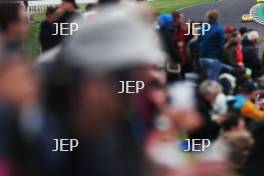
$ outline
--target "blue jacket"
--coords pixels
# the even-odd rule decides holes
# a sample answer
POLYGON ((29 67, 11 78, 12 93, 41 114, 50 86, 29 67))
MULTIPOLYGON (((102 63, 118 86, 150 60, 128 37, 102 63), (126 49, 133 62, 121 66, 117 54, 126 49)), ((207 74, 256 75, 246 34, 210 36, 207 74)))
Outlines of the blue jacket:
POLYGON ((211 28, 208 32, 207 30, 204 35, 201 34, 198 39, 198 49, 199 57, 205 58, 220 59, 221 59, 224 47, 224 31, 222 27, 216 22, 209 22, 210 26, 211 24, 211 28))

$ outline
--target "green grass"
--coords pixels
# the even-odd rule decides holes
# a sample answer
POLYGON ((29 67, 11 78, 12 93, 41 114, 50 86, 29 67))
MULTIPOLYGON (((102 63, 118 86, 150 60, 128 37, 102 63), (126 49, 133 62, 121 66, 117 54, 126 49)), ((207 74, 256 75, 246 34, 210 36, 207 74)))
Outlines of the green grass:
POLYGON ((26 48, 28 52, 30 55, 30 57, 35 58, 40 54, 40 45, 39 38, 40 22, 45 19, 45 15, 43 14, 41 15, 36 15, 32 16, 32 21, 34 22, 30 24, 30 28, 28 38, 27 37, 25 44, 26 42, 26 48))
POLYGON ((192 5, 196 5, 198 4, 214 2, 216 0, 156 0, 152 1, 148 1, 147 3, 148 3, 154 7, 158 12, 163 13, 168 13, 173 12, 179 9, 192 6, 192 5))

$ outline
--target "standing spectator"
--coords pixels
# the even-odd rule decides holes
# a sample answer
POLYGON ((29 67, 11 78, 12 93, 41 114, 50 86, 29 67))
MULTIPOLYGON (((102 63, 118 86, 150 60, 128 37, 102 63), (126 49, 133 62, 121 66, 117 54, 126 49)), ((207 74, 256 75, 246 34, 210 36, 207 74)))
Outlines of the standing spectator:
POLYGON ((201 35, 198 40, 198 49, 200 61, 201 66, 206 70, 208 78, 214 80, 216 80, 221 70, 225 67, 228 69, 231 69, 225 66, 227 65, 222 64, 220 60, 222 56, 224 47, 224 31, 223 29, 218 23, 219 12, 216 10, 212 10, 207 13, 207 16, 208 22, 211 26, 210 30, 205 33, 205 35, 201 35))
MULTIPOLYGON (((74 19, 75 18, 79 16, 79 13, 77 11, 78 6, 77 5, 75 1, 76 0, 62 0, 62 2, 57 11, 58 14, 62 14, 60 16, 56 22, 60 26, 60 24, 65 23, 71 23, 74 19)), ((58 34, 56 39, 57 43, 55 44, 60 44, 60 43, 63 39, 65 35, 62 35, 58 34)), ((70 28, 70 24, 66 25, 64 25, 63 28, 70 28)), ((60 27, 59 27, 58 31, 60 31, 60 27)), ((68 32, 64 32, 69 34, 69 30, 68 32)))
POLYGON ((240 33, 238 32, 233 32, 231 38, 226 42, 225 47, 223 61, 226 64, 230 65, 234 67, 243 67, 244 64, 243 63, 244 58, 242 50, 242 37, 240 33))
POLYGON ((173 81, 179 78, 179 74, 181 69, 179 63, 181 59, 178 51, 175 47, 176 45, 175 40, 174 42, 172 34, 173 26, 173 16, 170 14, 163 14, 158 17, 158 31, 160 35, 161 41, 162 42, 164 47, 163 48, 169 57, 169 61, 167 64, 168 77, 168 81, 173 81))
POLYGON ((243 39, 241 33, 237 32, 236 32, 234 36, 237 41, 238 41, 238 45, 236 49, 236 56, 237 64, 242 67, 244 66, 244 57, 242 49, 242 41, 243 39))
POLYGON ((57 7, 48 7, 47 12, 46 10, 46 15, 47 19, 41 23, 40 28, 40 39, 41 47, 43 52, 54 47, 56 43, 55 38, 52 34, 54 33, 54 27, 53 22, 55 22, 56 18, 56 13, 57 7))
POLYGON ((174 12, 173 15, 174 21, 173 26, 174 24, 173 35, 176 45, 175 47, 178 49, 181 59, 181 63, 183 75, 186 72, 190 71, 191 67, 191 64, 188 57, 187 56, 187 45, 188 41, 192 38, 192 34, 186 35, 188 32, 188 27, 186 23, 183 18, 183 14, 182 14, 178 12, 174 12))
POLYGON ((27 36, 29 27, 27 18, 27 14, 21 3, 15 2, 1 2, 0 5, 0 33, 2 38, 4 54, 11 54, 15 52, 17 52, 23 49, 23 41, 27 36))
POLYGON ((252 77, 253 79, 257 78, 261 76, 263 72, 262 71, 262 64, 260 58, 258 54, 258 50, 257 45, 259 44, 260 38, 259 33, 256 31, 252 31, 247 34, 247 37, 248 41, 246 46, 245 44, 243 50, 244 58, 244 62, 245 66, 251 69, 252 69, 252 77))
POLYGON ((224 34, 226 42, 230 40, 231 39, 233 34, 236 30, 233 26, 227 26, 224 31, 224 34))
POLYGON ((225 49, 223 55, 224 56, 223 59, 223 63, 228 64, 226 65, 237 66, 237 49, 239 42, 235 39, 233 38, 228 41, 227 42, 225 46, 225 49))

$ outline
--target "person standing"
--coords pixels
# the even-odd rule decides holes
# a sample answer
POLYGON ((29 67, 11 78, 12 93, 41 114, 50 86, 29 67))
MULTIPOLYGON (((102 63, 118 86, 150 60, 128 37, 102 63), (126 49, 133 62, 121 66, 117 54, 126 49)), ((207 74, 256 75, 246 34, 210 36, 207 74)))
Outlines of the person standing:
MULTIPOLYGON (((58 30, 56 31, 62 31, 59 29, 61 29, 60 25, 64 23, 71 23, 73 20, 79 16, 79 14, 77 11, 78 7, 75 1, 76 0, 62 0, 62 2, 60 6, 58 8, 57 13, 59 16, 57 20, 54 22, 58 24, 58 30)), ((56 45, 60 44, 62 40, 63 40, 66 35, 59 34, 57 35, 56 36, 56 45)), ((70 28, 70 24, 67 25, 65 24, 63 26, 63 32, 69 34, 70 32, 71 31, 66 32, 64 29, 68 28, 68 29, 70 28)))
POLYGON ((41 45, 41 48, 43 52, 54 47, 56 43, 55 39, 56 38, 52 35, 54 31, 54 27, 53 23, 56 19, 56 13, 57 7, 48 7, 47 11, 46 12, 46 20, 43 21, 40 26, 40 33, 39 37, 41 45))
POLYGON ((247 34, 247 40, 248 40, 247 44, 244 44, 243 52, 244 56, 244 62, 245 66, 251 69, 252 69, 252 78, 255 79, 262 76, 263 72, 262 69, 262 65, 261 60, 258 54, 259 51, 257 47, 260 41, 260 37, 258 32, 256 31, 252 31, 247 34))
POLYGON ((207 13, 207 18, 210 25, 210 30, 206 31, 204 35, 200 35, 198 39, 198 52, 200 60, 201 67, 205 69, 207 74, 208 79, 215 80, 217 79, 220 72, 224 69, 230 70, 232 68, 224 64, 222 64, 221 59, 223 53, 225 37, 224 39, 224 31, 222 27, 218 24, 219 12, 216 10, 212 10, 207 13))

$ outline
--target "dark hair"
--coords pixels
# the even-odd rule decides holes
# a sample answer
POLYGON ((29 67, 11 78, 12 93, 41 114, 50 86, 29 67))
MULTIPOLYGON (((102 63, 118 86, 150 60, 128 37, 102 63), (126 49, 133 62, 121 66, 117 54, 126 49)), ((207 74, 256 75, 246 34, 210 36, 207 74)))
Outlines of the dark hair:
POLYGON ((55 7, 49 6, 46 11, 46 16, 47 16, 51 14, 55 13, 58 8, 59 7, 55 7))
POLYGON ((104 4, 113 3, 117 3, 121 0, 99 0, 98 3, 99 4, 104 4))
POLYGON ((182 13, 181 13, 177 11, 172 14, 174 19, 177 19, 181 17, 182 13))
POLYGON ((231 113, 230 113, 226 115, 226 120, 222 123, 222 127, 224 131, 228 131, 232 129, 234 127, 238 126, 240 119, 240 118, 237 114, 231 113))
POLYGON ((250 80, 247 79, 243 81, 240 86, 240 92, 242 93, 249 94, 257 90, 258 88, 257 84, 254 82, 250 80))
POLYGON ((2 31, 6 31, 11 23, 13 23, 19 20, 19 11, 22 7, 21 3, 17 2, 2 2, 4 3, 0 3, 0 30, 2 31))
POLYGON ((248 32, 248 29, 245 27, 241 27, 239 30, 240 34, 243 35, 248 32))

